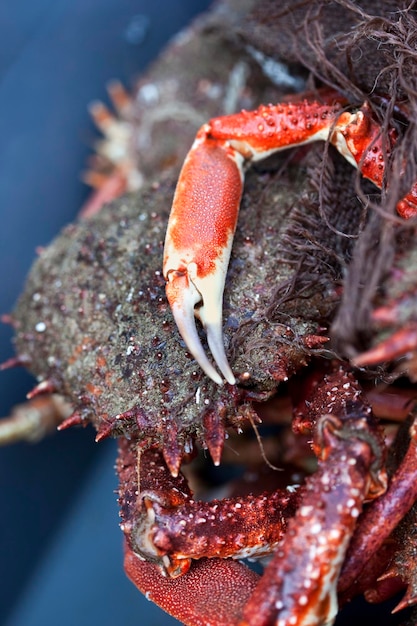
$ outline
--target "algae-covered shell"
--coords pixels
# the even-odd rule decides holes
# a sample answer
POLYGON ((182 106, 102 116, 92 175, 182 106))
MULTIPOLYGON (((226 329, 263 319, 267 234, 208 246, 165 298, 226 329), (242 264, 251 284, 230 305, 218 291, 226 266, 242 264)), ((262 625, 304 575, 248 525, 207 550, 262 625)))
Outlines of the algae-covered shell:
MULTIPOLYGON (((156 443, 167 449, 174 447, 173 458, 178 459, 194 437, 206 445, 229 425, 236 425, 243 420, 248 400, 268 398, 279 384, 306 363, 312 345, 306 338, 317 335, 320 323, 333 308, 332 298, 327 302, 314 289, 296 305, 294 300, 284 303, 278 314, 269 312, 280 284, 287 285, 295 271, 291 265, 279 260, 280 241, 291 224, 293 196, 287 190, 282 194, 283 179, 267 173, 262 175, 254 174, 249 179, 243 204, 225 291, 224 314, 225 336, 232 364, 240 383, 237 387, 219 387, 206 378, 187 351, 177 331, 165 297, 165 285, 161 270, 162 249, 173 183, 167 182, 151 186, 136 195, 120 199, 93 218, 68 227, 40 256, 33 268, 13 316, 17 326, 16 349, 31 362, 30 368, 40 381, 47 381, 68 400, 81 419, 93 421, 101 436, 123 434, 137 437, 145 445, 156 443), (262 199, 262 221, 258 213, 258 200, 262 199)), ((302 181, 297 179, 299 193, 302 181)))

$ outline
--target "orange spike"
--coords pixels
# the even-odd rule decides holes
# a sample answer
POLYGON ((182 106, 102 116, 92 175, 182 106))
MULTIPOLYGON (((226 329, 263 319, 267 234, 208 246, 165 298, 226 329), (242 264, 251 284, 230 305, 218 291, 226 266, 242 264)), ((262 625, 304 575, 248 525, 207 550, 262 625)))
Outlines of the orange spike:
POLYGON ((104 134, 105 134, 111 126, 113 126, 116 121, 116 119, 109 110, 103 103, 99 101, 94 101, 89 106, 89 111, 97 128, 104 134))
POLYGON ((385 361, 389 361, 403 356, 408 352, 413 351, 417 349, 417 329, 414 324, 410 324, 392 334, 389 338, 367 351, 359 355, 352 360, 352 364, 358 367, 374 365, 385 361))
POLYGON ((114 421, 110 423, 103 420, 98 430, 97 434, 95 438, 95 442, 98 443, 107 438, 111 436, 113 429, 114 425, 114 421))
POLYGON ((52 381, 47 379, 47 380, 42 381, 29 392, 26 397, 30 400, 39 395, 44 394, 50 394, 56 392, 56 386, 52 381))
POLYGON ((129 110, 132 105, 133 100, 129 93, 127 92, 122 83, 116 80, 108 82, 107 88, 111 101, 117 112, 121 114, 125 113, 129 110))
POLYGON ((103 205, 110 202, 124 193, 127 188, 127 182, 126 177, 122 172, 115 170, 112 175, 107 178, 104 184, 91 195, 83 206, 79 214, 81 218, 86 218, 91 217, 99 212, 103 205))
POLYGON ((0 371, 2 371, 16 367, 25 366, 27 366, 30 362, 30 360, 28 356, 20 355, 18 356, 9 358, 4 362, 0 364, 0 371))
POLYGON ((217 412, 208 409, 203 416, 203 424, 205 435, 205 442, 209 451, 213 461, 216 466, 220 465, 221 457, 223 449, 225 436, 225 428, 217 412))
POLYGON ((2 314, 0 317, 0 321, 4 324, 12 326, 14 329, 16 326, 15 322, 11 314, 2 314))
POLYGON ((393 614, 410 607, 415 605, 417 602, 417 594, 413 592, 411 586, 409 586, 402 600, 396 606, 392 611, 393 614))
POLYGON ((77 426, 83 424, 83 418, 78 414, 74 412, 68 417, 60 424, 58 425, 57 430, 62 431, 74 426, 77 426))
POLYGON ((82 179, 84 183, 91 187, 95 189, 99 189, 105 185, 109 179, 109 175, 99 172, 92 170, 88 170, 82 175, 82 179))

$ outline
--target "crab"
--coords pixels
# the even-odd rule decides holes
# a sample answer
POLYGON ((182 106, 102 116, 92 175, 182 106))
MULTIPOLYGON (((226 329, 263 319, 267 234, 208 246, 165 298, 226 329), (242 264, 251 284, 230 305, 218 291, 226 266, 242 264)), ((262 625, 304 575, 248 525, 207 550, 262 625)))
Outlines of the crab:
MULTIPOLYGON (((329 176, 330 160, 321 171, 317 151, 303 156, 309 163, 281 177, 272 172, 248 173, 246 190, 242 197, 243 179, 249 165, 283 149, 324 141, 327 151, 333 145, 349 165, 337 163, 346 184, 352 167, 389 196, 392 190, 392 156, 402 141, 395 128, 381 128, 368 102, 353 109, 341 93, 325 88, 307 96, 212 120, 201 127, 180 174, 169 221, 165 199, 175 190, 171 178, 147 186, 140 177, 127 175, 132 161, 124 159, 87 209, 88 219, 67 228, 51 247, 43 251, 11 320, 16 328, 17 357, 7 364, 26 364, 39 379, 26 405, 4 424, 4 440, 20 433, 35 438, 46 423, 61 429, 93 422, 99 441, 110 436, 119 437, 119 500, 125 544, 125 570, 136 586, 150 599, 187 625, 295 626, 331 625, 341 606, 360 593, 377 603, 406 588, 399 609, 416 604, 415 527, 417 436, 413 390, 387 385, 416 366, 413 239, 404 237, 372 318, 377 341, 373 349, 346 356, 329 346, 329 328, 341 299, 340 279, 329 267, 337 256, 324 237, 317 201, 315 214, 292 210, 298 189, 317 199, 317 181, 306 181, 305 170, 329 176), (244 457, 251 429, 260 441, 259 422, 281 431, 271 448, 286 447, 279 466, 292 467, 289 478, 267 492, 263 488, 206 503, 195 496, 183 473, 205 453, 218 467, 231 448, 244 457), (301 281, 297 270, 301 259, 290 255, 294 240, 320 257, 315 273, 330 271, 330 278, 301 281), (101 208, 102 197, 113 197, 130 182, 143 185, 136 198, 122 198, 107 208, 101 208), (270 559, 261 577, 242 563, 241 559, 270 559), (215 365, 207 358, 195 316, 201 320, 215 365), (387 418, 403 423, 399 429, 383 431, 379 418, 387 418), (387 361, 386 369, 376 373, 364 368, 387 361), (278 259, 277 242, 288 244, 283 259, 278 259), (264 221, 260 222, 256 200, 261 195, 264 221), (243 205, 239 223, 236 216, 242 199, 243 205), (166 229, 163 269, 161 260, 166 229), (235 229, 234 255, 230 256, 235 229)), ((417 207, 416 185, 397 201, 398 215, 391 223, 410 224, 417 207)), ((343 212, 335 211, 334 232, 346 230, 343 212)), ((269 436, 263 434, 260 457, 264 458, 269 436)), ((132 104, 115 89, 117 103, 132 104)))
MULTIPOLYGON (((215 326, 215 343, 208 336, 212 353, 222 355, 216 362, 226 381, 201 356, 201 344, 188 346, 189 355, 179 343, 164 296, 165 281, 160 268, 161 244, 168 214, 163 207, 166 191, 163 185, 142 191, 141 203, 155 205, 151 213, 140 213, 127 199, 66 230, 56 244, 43 252, 13 317, 17 332, 18 361, 30 366, 40 381, 30 396, 32 404, 52 393, 55 409, 47 418, 63 429, 92 420, 99 441, 109 436, 119 436, 119 499, 125 543, 125 568, 129 577, 146 596, 186 624, 277 624, 281 626, 334 623, 339 604, 364 591, 383 599, 409 584, 402 606, 415 603, 414 584, 400 565, 390 567, 395 543, 391 537, 417 499, 414 475, 416 463, 416 427, 409 422, 409 441, 402 444, 401 461, 388 482, 384 434, 376 418, 383 391, 374 396, 359 383, 353 366, 325 350, 328 339, 318 321, 335 307, 321 303, 317 322, 309 309, 304 321, 265 326, 261 317, 247 333, 237 361, 246 365, 234 375, 227 361, 219 326, 215 326), (216 466, 221 463, 226 429, 241 433, 249 422, 255 428, 260 419, 269 420, 263 404, 276 396, 278 387, 286 384, 292 404, 292 429, 303 441, 303 459, 308 458, 308 448, 317 459, 317 468, 304 471, 304 479, 264 492, 207 502, 196 500, 180 468, 195 455, 197 446, 207 450, 216 466), (265 334, 272 353, 262 350, 258 367, 251 367, 245 348, 258 341, 265 334), (270 556, 262 578, 239 561, 270 556), (137 293, 118 276, 139 275, 149 286, 137 293), (131 236, 140 242, 140 254, 131 255, 131 236), (205 371, 196 369, 191 354, 196 353, 205 371), (69 309, 76 311, 71 324, 64 324, 69 309), (383 590, 376 581, 382 574, 386 577, 383 590), (49 290, 58 280, 61 288, 49 290), (141 323, 134 324, 139 310, 141 323)), ((183 196, 202 198, 200 172, 210 175, 203 188, 220 191, 221 208, 225 206, 222 190, 227 189, 231 163, 234 209, 240 197, 242 182, 228 140, 207 138, 209 125, 203 125, 180 176, 167 233, 169 259, 170 241, 178 242, 182 227, 175 219, 183 196), (202 152, 220 156, 220 163, 199 161, 202 152), (227 165, 224 186, 219 185, 224 159, 227 165), (191 167, 194 180, 186 180, 191 167)), ((360 165, 370 151, 378 166, 385 164, 374 149, 380 131, 364 109, 355 113, 342 112, 340 98, 325 92, 326 105, 316 101, 276 105, 299 119, 297 129, 312 117, 327 127, 318 136, 346 147, 335 132, 349 137, 352 152, 357 144, 355 131, 365 125, 372 130, 372 138, 361 137, 360 165)), ((221 318, 222 281, 212 302, 205 283, 189 282, 189 274, 181 267, 168 272, 168 297, 180 327, 183 300, 192 337, 199 336, 193 317, 197 285, 203 297, 203 312, 197 312, 211 334, 210 320, 221 318)), ((276 233, 272 216, 277 191, 271 190, 268 227, 257 226, 256 250, 247 255, 247 273, 259 272, 257 291, 266 302, 270 296, 262 291, 276 267, 273 252, 276 233), (257 255, 268 252, 261 266, 257 255)), ((227 337, 231 342, 237 314, 245 321, 250 304, 240 286, 226 306, 227 337)), ((410 416, 410 401, 398 390, 394 396, 400 421, 410 416)), ((228 255, 216 245, 225 238, 217 230, 214 245, 203 244, 211 259, 228 255)), ((237 254, 229 271, 239 286, 242 265, 237 254)), ((413 211, 413 191, 399 207, 403 214, 413 211)), ((320 285, 305 297, 316 308, 320 285)), ((240 232, 236 249, 242 253, 247 238, 240 232)), ((296 144, 317 137, 304 130, 304 139, 297 135, 296 144)), ((242 116, 259 124, 259 111, 242 116)), ((218 119, 214 126, 229 123, 231 118, 218 119)), ((226 221, 226 239, 231 239, 230 226, 226 221)))

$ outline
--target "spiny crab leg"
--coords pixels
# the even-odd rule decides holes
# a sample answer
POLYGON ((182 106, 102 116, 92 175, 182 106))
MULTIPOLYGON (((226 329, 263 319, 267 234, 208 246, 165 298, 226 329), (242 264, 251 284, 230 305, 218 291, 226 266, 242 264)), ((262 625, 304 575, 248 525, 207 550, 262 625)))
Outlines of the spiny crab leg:
MULTIPOLYGON (((417 497, 417 485, 415 479, 417 464, 417 421, 415 418, 410 428, 410 441, 408 449, 397 470, 392 478, 387 492, 380 498, 374 501, 362 517, 360 525, 349 547, 346 560, 343 567, 341 582, 339 587, 340 591, 345 591, 355 582, 369 559, 370 555, 377 554, 384 542, 399 524, 416 501, 417 497)), ((407 597, 417 596, 411 588, 407 593, 407 597)))
MULTIPOLYGON (((306 100, 298 103, 262 106, 257 110, 212 119, 199 130, 181 171, 174 198, 166 235, 163 266, 163 272, 167 282, 166 292, 176 323, 188 349, 208 376, 221 385, 222 378, 206 355, 197 331, 194 317, 198 317, 206 331, 208 343, 216 365, 227 382, 234 384, 235 378, 226 358, 222 333, 222 299, 225 280, 237 219, 243 184, 245 170, 251 163, 265 158, 274 152, 320 140, 330 141, 347 160, 378 186, 382 187, 385 165, 380 128, 372 119, 366 105, 352 114, 342 110, 342 99, 339 95, 326 93, 324 102, 306 100)), ((404 217, 410 207, 415 211, 414 195, 410 192, 408 199, 402 200, 404 217)))
MULTIPOLYGON (((154 449, 141 450, 136 441, 120 438, 117 468, 120 481, 119 494, 122 522, 121 527, 125 535, 125 567, 127 575, 146 597, 188 626, 237 626, 244 603, 248 600, 258 580, 258 575, 236 560, 216 557, 193 560, 190 567, 187 559, 177 559, 177 564, 183 563, 182 575, 174 578, 161 575, 172 559, 157 554, 151 538, 146 550, 154 552, 154 558, 147 560, 138 551, 137 538, 146 549, 146 534, 140 538, 140 526, 144 520, 147 526, 149 514, 153 509, 148 510, 149 496, 152 492, 153 504, 159 499, 169 503, 172 510, 185 503, 190 503, 191 495, 187 482, 181 474, 175 477, 169 472, 159 451, 154 449)), ((196 527, 195 520, 203 518, 199 514, 188 520, 193 530, 186 532, 191 538, 196 527)))

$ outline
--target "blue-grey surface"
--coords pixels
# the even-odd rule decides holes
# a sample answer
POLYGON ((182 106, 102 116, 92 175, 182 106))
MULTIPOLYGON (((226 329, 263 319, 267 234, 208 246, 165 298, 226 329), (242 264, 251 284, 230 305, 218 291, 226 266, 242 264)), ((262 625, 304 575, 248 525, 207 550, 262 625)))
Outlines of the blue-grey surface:
MULTIPOLYGON (((73 0, 2 0, 0 6, 0 314, 12 310, 38 246, 46 245, 63 225, 73 220, 88 192, 79 179, 97 134, 87 114, 88 103, 96 99, 106 100, 105 83, 115 77, 129 85, 156 55, 165 43, 196 14, 209 6, 210 0, 73 0)), ((0 450, 0 624, 5 623, 12 608, 26 597, 26 584, 33 590, 40 572, 44 575, 48 567, 47 555, 50 544, 57 545, 56 532, 65 534, 64 526, 72 515, 77 515, 78 494, 100 452, 91 429, 62 433, 34 446, 20 445, 0 450)), ((34 381, 22 369, 0 373, 0 417, 5 416, 13 405, 23 400, 34 381)), ((94 537, 90 537, 90 551, 82 544, 78 559, 75 553, 66 572, 73 584, 65 592, 74 598, 82 592, 76 585, 80 571, 94 564, 94 537)), ((60 613, 61 598, 50 594, 51 609, 48 615, 40 613, 36 604, 32 605, 33 623, 45 626, 63 624, 60 613)), ((114 615, 107 621, 106 608, 102 613, 98 602, 96 618, 72 614, 72 624, 115 624, 114 615)), ((0 323, 0 362, 13 355, 11 329, 0 323)), ((114 514, 113 482, 108 495, 116 541, 121 541, 114 514)), ((101 589, 100 594, 118 605, 117 590, 101 589)), ((123 580, 120 553, 114 566, 123 580)), ((150 624, 140 608, 138 623, 150 624)), ((97 598, 97 590, 91 587, 85 593, 97 598)), ((109 454, 110 472, 114 463, 109 454)))
POLYGON ((7 626, 82 626, 86 625, 115 626, 173 626, 178 623, 145 599, 125 576, 122 567, 122 535, 118 527, 118 513, 113 491, 117 486, 113 465, 116 452, 114 442, 109 442, 102 450, 83 488, 68 513, 67 520, 58 531, 52 544, 44 555, 17 607, 7 622, 7 626))

